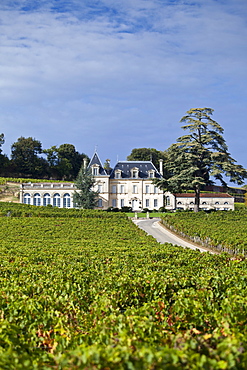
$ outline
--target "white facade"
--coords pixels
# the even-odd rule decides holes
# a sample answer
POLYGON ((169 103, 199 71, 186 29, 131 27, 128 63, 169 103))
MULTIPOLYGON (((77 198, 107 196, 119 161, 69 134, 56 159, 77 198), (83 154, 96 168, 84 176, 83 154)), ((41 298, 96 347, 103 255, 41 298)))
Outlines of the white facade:
MULTIPOLYGON (((205 210, 234 210, 234 197, 228 194, 224 193, 200 193, 200 209, 205 210)), ((194 197, 195 197, 194 193, 181 193, 173 194, 169 192, 165 192, 165 204, 167 209, 181 209, 185 210, 187 209, 194 210, 194 197)))
MULTIPOLYGON (((146 208, 151 210, 155 209, 157 210, 164 205, 163 198, 164 192, 156 187, 151 181, 155 178, 160 178, 161 175, 150 161, 126 161, 118 162, 114 168, 108 171, 104 169, 96 152, 88 165, 91 170, 96 182, 95 186, 93 190, 98 191, 98 203, 96 208, 105 210, 110 207, 115 208, 131 207, 135 211, 140 211, 146 208)), ((73 194, 77 187, 72 183, 45 183, 32 183, 22 184, 20 191, 20 202, 33 205, 41 206, 45 206, 49 204, 62 208, 73 208, 73 194)))
POLYGON ((73 208, 73 195, 75 188, 73 183, 57 183, 59 182, 53 183, 45 182, 43 183, 29 183, 20 185, 20 202, 22 203, 40 206, 46 206, 50 204, 57 207, 62 208, 73 208))
MULTIPOLYGON (((157 187, 153 184, 153 179, 158 178, 162 178, 162 162, 158 171, 151 161, 121 161, 117 163, 113 169, 106 170, 103 167, 97 153, 95 153, 88 166, 96 180, 95 186, 93 190, 98 191, 98 198, 97 209, 105 210, 111 207, 116 208, 131 207, 133 211, 141 211, 146 208, 150 210, 158 210, 162 207, 172 210, 179 209, 194 209, 194 193, 173 194, 169 192, 165 192, 157 187)), ((20 202, 33 205, 42 206, 50 205, 62 208, 73 208, 73 195, 76 189, 74 183, 61 183, 57 182, 51 183, 46 182, 42 183, 32 183, 22 184, 20 190, 20 202)), ((224 193, 201 193, 200 208, 206 210, 214 209, 219 210, 234 210, 234 197, 224 193)))
POLYGON ((145 208, 152 209, 158 209, 163 206, 163 191, 159 189, 153 184, 151 179, 129 179, 123 180, 115 179, 111 179, 110 182, 109 196, 108 207, 118 208, 127 207, 131 207, 135 211, 139 211, 145 208))
POLYGON ((152 182, 154 178, 161 178, 161 175, 151 161, 119 161, 113 169, 107 171, 103 167, 96 152, 88 165, 96 179, 96 185, 94 189, 99 192, 99 196, 98 209, 108 209, 109 207, 116 208, 131 207, 133 211, 140 211, 145 208, 157 210, 164 205, 164 192, 156 187, 152 182))

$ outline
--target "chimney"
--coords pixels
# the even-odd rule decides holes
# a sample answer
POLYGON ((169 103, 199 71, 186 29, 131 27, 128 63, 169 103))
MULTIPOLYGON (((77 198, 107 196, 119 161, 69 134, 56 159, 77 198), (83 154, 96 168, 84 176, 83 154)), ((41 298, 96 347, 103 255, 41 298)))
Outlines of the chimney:
POLYGON ((83 166, 85 170, 87 167, 87 159, 85 156, 83 159, 83 166))
POLYGON ((159 168, 160 166, 159 171, 160 173, 163 177, 163 159, 159 159, 159 166, 160 164, 159 168))

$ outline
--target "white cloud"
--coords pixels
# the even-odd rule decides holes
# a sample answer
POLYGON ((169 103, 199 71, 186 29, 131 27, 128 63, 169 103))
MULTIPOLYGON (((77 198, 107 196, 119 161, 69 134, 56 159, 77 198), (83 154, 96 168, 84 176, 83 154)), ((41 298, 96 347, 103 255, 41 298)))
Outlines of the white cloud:
POLYGON ((237 104, 246 94, 246 90, 237 91, 244 88, 246 80, 246 14, 247 10, 243 0, 218 1, 212 0, 197 1, 121 0, 106 0, 99 2, 77 0, 64 2, 42 1, 16 1, 12 3, 6 1, 1 3, 0 29, 1 33, 0 90, 2 126, 6 139, 12 142, 22 135, 35 136, 42 141, 45 147, 70 140, 82 151, 90 153, 95 144, 94 139, 103 143, 96 143, 106 152, 121 148, 121 153, 129 154, 129 146, 153 146, 163 150, 180 135, 178 120, 189 108, 200 105, 219 108, 224 122, 224 104, 240 109, 242 115, 245 108, 237 104), (78 137, 79 130, 82 137, 78 137))

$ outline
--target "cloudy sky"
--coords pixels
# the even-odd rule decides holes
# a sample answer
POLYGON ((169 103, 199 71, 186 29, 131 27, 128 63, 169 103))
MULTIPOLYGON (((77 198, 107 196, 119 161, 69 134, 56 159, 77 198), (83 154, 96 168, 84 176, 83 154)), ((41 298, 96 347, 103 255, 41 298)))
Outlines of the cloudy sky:
POLYGON ((247 168, 246 144, 247 140, 247 0, 0 0, 0 130, 5 136, 4 153, 10 155, 10 147, 20 136, 33 137, 41 141, 44 149, 65 143, 74 144, 77 150, 91 156, 96 148, 103 163, 109 157, 113 166, 117 158, 124 161, 133 148, 147 147, 165 150, 183 134, 179 120, 189 108, 208 107, 215 109, 213 117, 225 130, 224 135, 230 152, 237 162, 247 168))

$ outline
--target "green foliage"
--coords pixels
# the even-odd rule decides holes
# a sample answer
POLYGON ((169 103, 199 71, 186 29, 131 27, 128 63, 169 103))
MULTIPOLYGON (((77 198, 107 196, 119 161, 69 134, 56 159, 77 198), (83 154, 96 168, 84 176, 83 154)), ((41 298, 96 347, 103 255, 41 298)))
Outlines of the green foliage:
POLYGON ((92 209, 96 206, 98 197, 98 192, 94 191, 93 188, 95 184, 95 179, 91 173, 90 169, 86 169, 82 166, 75 182, 75 185, 78 190, 79 191, 75 191, 73 197, 73 201, 76 207, 81 208, 88 209, 92 209))
POLYGON ((20 137, 11 147, 11 157, 13 165, 14 165, 15 171, 23 176, 28 176, 37 177, 44 176, 47 172, 47 168, 48 164, 44 158, 37 156, 42 153, 42 146, 41 142, 31 137, 26 138, 20 137))
MULTIPOLYGON (((82 369, 141 369, 183 369, 247 369, 247 328, 246 315, 247 293, 247 263, 245 259, 233 260, 226 254, 217 255, 184 249, 170 244, 162 245, 139 229, 121 213, 111 213, 89 210, 68 210, 20 205, 21 210, 39 209, 40 213, 46 212, 47 217, 0 217, 1 258, 0 275, 1 292, 0 297, 0 368, 17 370, 82 369), (72 217, 73 211, 81 217, 72 217), (60 215, 70 214, 67 218, 60 215)), ((12 210, 18 211, 19 205, 10 205, 12 210)), ((0 209, 8 205, 0 204, 0 209)))
POLYGON ((208 213, 202 211, 198 213, 184 212, 178 213, 174 216, 168 215, 163 216, 163 223, 168 227, 182 234, 182 236, 187 236, 198 242, 200 241, 205 245, 211 246, 221 251, 226 251, 233 254, 242 254, 247 255, 247 208, 238 206, 236 211, 220 211, 208 213))
POLYGON ((0 134, 0 155, 2 151, 2 149, 1 148, 5 141, 4 138, 4 134, 2 134, 4 133, 0 134))
POLYGON ((83 160, 85 157, 88 159, 85 154, 81 154, 76 150, 74 145, 70 144, 63 144, 58 147, 54 146, 50 148, 43 151, 47 156, 47 160, 49 164, 49 170, 52 177, 58 178, 75 179, 81 167, 83 160))
POLYGON ((167 158, 166 152, 155 150, 157 149, 151 148, 134 148, 131 153, 127 158, 128 161, 152 161, 156 168, 159 170, 159 160, 162 159, 166 162, 167 158))
POLYGON ((195 192, 195 211, 199 210, 201 188, 205 185, 209 185, 213 183, 210 179, 211 176, 220 181, 223 185, 226 185, 223 175, 229 177, 230 181, 242 184, 244 179, 247 178, 247 171, 241 166, 236 164, 234 159, 229 155, 227 146, 223 137, 223 128, 215 121, 210 117, 213 113, 213 109, 209 108, 197 108, 190 109, 180 122, 187 123, 181 128, 189 131, 189 134, 183 136, 177 139, 177 143, 171 145, 167 152, 168 158, 166 169, 166 175, 164 179, 156 180, 157 185, 167 190, 174 192, 178 192, 193 189, 195 192))
POLYGON ((52 182, 62 182, 58 180, 36 179, 28 178, 23 178, 5 177, 0 177, 0 185, 3 185, 7 183, 7 182, 20 183, 28 183, 30 182, 35 183, 52 182))

